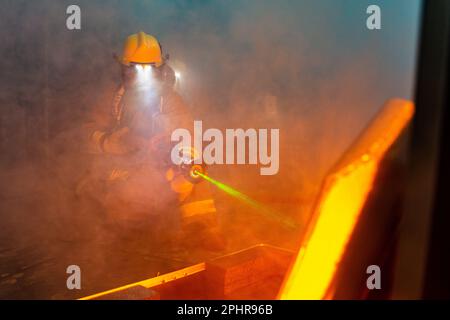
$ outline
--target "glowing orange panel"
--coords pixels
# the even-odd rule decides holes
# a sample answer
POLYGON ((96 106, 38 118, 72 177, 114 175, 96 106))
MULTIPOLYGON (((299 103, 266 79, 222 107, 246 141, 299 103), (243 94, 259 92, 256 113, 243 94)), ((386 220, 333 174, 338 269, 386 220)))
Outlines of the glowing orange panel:
POLYGON ((389 101, 332 170, 326 179, 312 217, 312 221, 295 261, 287 275, 279 294, 280 299, 322 299, 326 297, 328 291, 350 238, 369 194, 376 176, 379 163, 387 151, 397 139, 410 120, 414 112, 414 107, 411 102, 398 99, 394 99, 389 101))

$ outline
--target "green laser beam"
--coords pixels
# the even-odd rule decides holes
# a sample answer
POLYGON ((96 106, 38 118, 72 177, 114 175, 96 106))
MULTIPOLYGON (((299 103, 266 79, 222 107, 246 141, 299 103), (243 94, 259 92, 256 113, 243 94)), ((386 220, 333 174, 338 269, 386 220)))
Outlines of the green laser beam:
POLYGON ((280 213, 276 212, 272 209, 260 203, 255 200, 231 187, 208 176, 200 172, 196 171, 194 173, 211 183, 223 191, 235 198, 258 210, 256 211, 268 217, 277 221, 285 226, 289 228, 297 228, 298 226, 295 222, 290 219, 283 217, 280 213))

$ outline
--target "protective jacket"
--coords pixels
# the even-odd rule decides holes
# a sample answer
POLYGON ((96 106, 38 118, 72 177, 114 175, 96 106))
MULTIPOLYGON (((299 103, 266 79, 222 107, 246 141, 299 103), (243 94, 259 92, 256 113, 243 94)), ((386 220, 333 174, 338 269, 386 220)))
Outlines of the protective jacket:
POLYGON ((96 175, 101 202, 107 207, 109 213, 115 219, 136 221, 155 214, 163 214, 176 208, 180 215, 182 226, 197 222, 215 224, 215 205, 206 182, 194 184, 173 169, 170 157, 172 145, 170 138, 172 131, 178 128, 185 128, 192 131, 193 121, 190 112, 180 95, 171 88, 163 88, 157 91, 146 88, 127 88, 121 85, 115 94, 110 113, 99 117, 87 125, 87 148, 89 152, 99 156, 90 173, 96 175))

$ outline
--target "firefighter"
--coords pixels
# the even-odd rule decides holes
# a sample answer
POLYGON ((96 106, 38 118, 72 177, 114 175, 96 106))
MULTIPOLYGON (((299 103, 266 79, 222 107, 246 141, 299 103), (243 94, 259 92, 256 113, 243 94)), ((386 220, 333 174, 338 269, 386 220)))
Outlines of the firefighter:
MULTIPOLYGON (((184 128, 192 130, 193 120, 182 98, 174 90, 176 79, 174 71, 167 63, 168 56, 163 56, 162 48, 156 38, 143 32, 128 36, 126 40, 122 56, 117 58, 120 63, 122 82, 116 93, 108 115, 99 118, 88 126, 88 152, 101 156, 90 173, 102 176, 94 184, 90 183, 90 192, 101 194, 100 200, 106 209, 108 218, 116 224, 130 230, 154 223, 161 216, 167 216, 175 209, 181 219, 176 219, 181 231, 178 238, 184 245, 199 246, 212 251, 223 250, 225 245, 217 224, 216 209, 206 181, 194 183, 172 164, 170 158, 171 143, 170 138, 172 131, 178 128, 184 128)), ((86 189, 86 183, 81 182, 80 189, 86 189)), ((194 155, 196 150, 190 150, 194 155)))

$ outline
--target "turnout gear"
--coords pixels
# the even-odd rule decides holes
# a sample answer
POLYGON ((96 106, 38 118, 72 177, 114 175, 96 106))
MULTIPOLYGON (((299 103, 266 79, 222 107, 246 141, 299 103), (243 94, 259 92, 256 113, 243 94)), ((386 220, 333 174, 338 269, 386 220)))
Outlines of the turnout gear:
MULTIPOLYGON (((152 37, 142 33, 127 38, 122 63, 154 63, 152 81, 156 81, 157 85, 140 87, 125 79, 114 96, 111 111, 95 122, 104 124, 90 129, 88 143, 90 152, 98 155, 97 167, 90 171, 97 174, 103 182, 103 187, 99 191, 100 199, 112 219, 119 222, 124 221, 126 225, 140 225, 141 221, 147 221, 151 215, 166 215, 170 212, 178 211, 179 223, 184 233, 206 249, 221 250, 221 246, 207 247, 207 243, 217 243, 217 229, 216 208, 206 182, 191 181, 182 170, 175 170, 170 157, 172 146, 170 138, 174 129, 185 128, 192 131, 193 121, 189 111, 182 98, 174 91, 171 77, 173 70, 162 61, 159 43, 152 37), (205 241, 210 236, 215 240, 205 241)), ((132 68, 126 65, 122 68, 132 68)))

